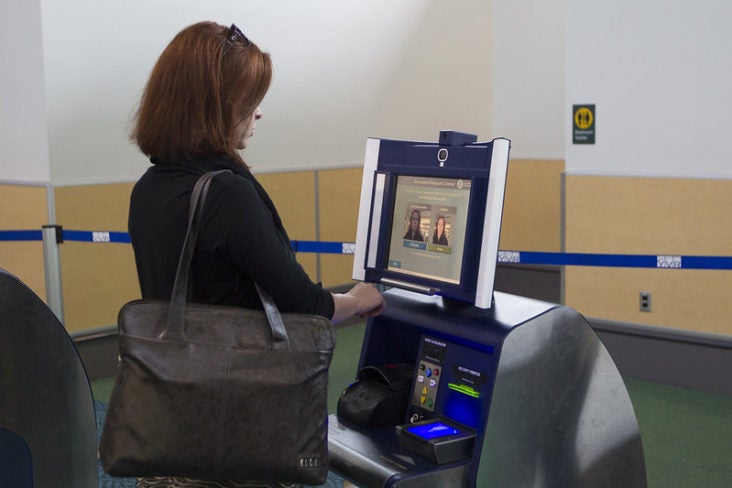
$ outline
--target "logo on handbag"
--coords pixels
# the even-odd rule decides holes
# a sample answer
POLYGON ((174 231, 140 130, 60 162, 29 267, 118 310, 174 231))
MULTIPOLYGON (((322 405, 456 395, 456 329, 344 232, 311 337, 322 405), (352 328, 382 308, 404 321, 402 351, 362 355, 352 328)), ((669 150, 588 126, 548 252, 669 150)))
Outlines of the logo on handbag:
POLYGON ((299 458, 298 463, 298 467, 304 469, 314 469, 320 467, 320 456, 305 456, 299 458))

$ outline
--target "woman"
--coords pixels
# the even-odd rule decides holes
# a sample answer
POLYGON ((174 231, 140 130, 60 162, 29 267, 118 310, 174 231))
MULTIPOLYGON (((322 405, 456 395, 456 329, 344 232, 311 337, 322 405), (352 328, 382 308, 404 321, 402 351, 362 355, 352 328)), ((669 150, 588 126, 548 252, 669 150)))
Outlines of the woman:
POLYGON ((415 209, 411 212, 408 224, 408 228, 403 238, 404 240, 422 241, 424 240, 419 228, 421 221, 421 212, 417 209, 415 209))
POLYGON ((448 246, 448 241, 445 232, 445 220, 444 216, 439 215, 435 223, 435 230, 434 230, 432 242, 439 245, 448 246))
MULTIPOLYGON (((246 148, 262 115, 259 106, 268 89, 272 74, 271 60, 234 25, 229 28, 210 22, 202 22, 186 28, 175 37, 159 57, 146 86, 136 117, 132 139, 153 164, 135 185, 131 197, 128 223, 143 298, 169 300, 187 224, 190 193, 197 179, 207 171, 227 169, 232 172, 217 175, 212 182, 206 202, 192 267, 192 287, 190 301, 262 309, 254 281, 270 294, 281 311, 318 314, 338 322, 354 315, 364 318, 378 315, 384 307, 384 299, 373 286, 361 282, 344 294, 334 294, 313 283, 298 263, 274 204, 250 171, 239 151, 246 148)), ((156 478, 138 480, 138 487, 211 486, 249 486, 232 482, 228 483, 156 478)), ((280 486, 260 483, 254 486, 280 486)))

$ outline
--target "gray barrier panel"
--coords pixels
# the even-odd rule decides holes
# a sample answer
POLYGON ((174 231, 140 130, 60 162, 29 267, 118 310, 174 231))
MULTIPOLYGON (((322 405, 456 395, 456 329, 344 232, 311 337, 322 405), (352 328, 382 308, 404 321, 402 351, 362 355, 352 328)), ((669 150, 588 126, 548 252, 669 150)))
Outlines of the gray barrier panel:
POLYGON ((96 488, 98 484, 96 453, 97 449, 95 413, 89 381, 80 358, 68 334, 56 316, 37 295, 13 275, 0 269, 0 427, 17 435, 29 447, 35 488, 96 488))

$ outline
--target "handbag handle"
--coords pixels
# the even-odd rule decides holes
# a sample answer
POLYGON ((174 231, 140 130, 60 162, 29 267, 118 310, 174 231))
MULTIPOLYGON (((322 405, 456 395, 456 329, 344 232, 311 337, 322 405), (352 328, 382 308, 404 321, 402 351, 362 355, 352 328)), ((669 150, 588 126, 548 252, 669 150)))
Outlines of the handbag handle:
MULTIPOLYGON (((177 268, 166 324, 166 335, 172 340, 184 340, 185 305, 187 300, 188 282, 190 270, 205 202, 212 179, 217 175, 231 170, 219 170, 206 173, 198 179, 193 189, 191 196, 188 222, 188 226, 177 268)), ((285 349, 289 346, 287 332, 278 309, 270 295, 254 282, 256 289, 261 301, 272 332, 272 349, 285 349)))

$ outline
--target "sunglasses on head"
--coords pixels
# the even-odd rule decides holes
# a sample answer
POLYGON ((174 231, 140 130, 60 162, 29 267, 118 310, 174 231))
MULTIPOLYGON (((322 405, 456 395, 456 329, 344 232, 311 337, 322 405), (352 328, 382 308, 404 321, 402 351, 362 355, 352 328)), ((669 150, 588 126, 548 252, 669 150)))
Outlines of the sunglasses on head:
POLYGON ((247 46, 251 44, 249 40, 236 25, 232 23, 231 27, 229 29, 222 55, 222 57, 225 56, 230 47, 236 42, 240 40, 247 46))

